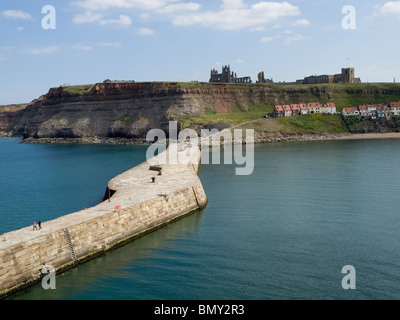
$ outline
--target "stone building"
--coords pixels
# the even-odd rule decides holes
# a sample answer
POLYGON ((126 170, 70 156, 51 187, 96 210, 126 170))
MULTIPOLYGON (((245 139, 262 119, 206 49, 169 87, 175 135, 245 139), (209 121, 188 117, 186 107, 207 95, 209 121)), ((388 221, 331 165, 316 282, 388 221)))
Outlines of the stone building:
POLYGON ((264 73, 263 71, 258 74, 258 79, 257 83, 273 83, 273 79, 265 79, 264 73))
POLYGON ((355 78, 355 69, 353 68, 342 68, 342 72, 340 74, 330 75, 326 75, 312 76, 306 77, 302 80, 297 80, 296 83, 299 84, 310 84, 333 83, 359 83, 361 82, 360 78, 355 78))
POLYGON ((236 73, 232 72, 229 65, 225 66, 223 66, 222 71, 222 73, 220 73, 215 69, 211 69, 210 83, 252 83, 251 79, 250 77, 246 77, 238 78, 236 73))

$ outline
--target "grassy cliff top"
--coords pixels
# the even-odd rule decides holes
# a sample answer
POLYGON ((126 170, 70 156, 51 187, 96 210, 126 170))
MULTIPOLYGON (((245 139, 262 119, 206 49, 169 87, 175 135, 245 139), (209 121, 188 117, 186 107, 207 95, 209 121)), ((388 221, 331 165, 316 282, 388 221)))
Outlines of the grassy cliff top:
MULTIPOLYGON (((339 111, 347 107, 351 107, 357 104, 366 104, 385 103, 393 101, 400 101, 400 83, 369 83, 347 84, 329 84, 305 85, 276 83, 272 84, 222 84, 199 82, 142 82, 148 84, 161 84, 167 88, 204 89, 209 89, 223 87, 232 90, 248 90, 250 94, 255 91, 259 91, 264 89, 264 91, 274 93, 274 97, 265 97, 264 103, 271 105, 280 104, 302 103, 317 102, 323 103, 332 102, 336 103, 339 111)), ((94 84, 67 86, 62 89, 70 93, 89 93, 94 84)))

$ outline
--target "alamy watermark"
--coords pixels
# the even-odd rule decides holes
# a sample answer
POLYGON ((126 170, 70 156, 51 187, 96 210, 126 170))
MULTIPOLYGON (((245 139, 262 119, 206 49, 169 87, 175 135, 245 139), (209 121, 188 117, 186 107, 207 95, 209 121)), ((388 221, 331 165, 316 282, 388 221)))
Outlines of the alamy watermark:
POLYGON ((167 140, 167 135, 162 129, 154 129, 149 131, 146 137, 147 142, 154 143, 147 149, 146 158, 150 164, 156 161, 158 162, 153 164, 182 164, 195 163, 201 160, 201 164, 210 164, 210 159, 212 164, 221 164, 221 146, 223 146, 224 164, 231 164, 235 163, 238 166, 235 171, 236 175, 251 175, 254 170, 254 129, 247 129, 245 137, 243 137, 243 130, 234 128, 232 136, 232 131, 227 129, 220 132, 216 129, 202 129, 200 136, 195 130, 189 129, 184 129, 178 133, 178 123, 172 120, 169 124, 168 143, 167 140), (199 149, 184 146, 198 146, 201 150, 201 157, 198 156, 199 149), (154 157, 159 154, 156 160, 154 157))
POLYGON ((342 268, 342 274, 346 274, 346 275, 342 280, 342 288, 345 290, 350 290, 348 289, 355 290, 356 288, 356 270, 354 266, 350 265, 347 265, 342 268))
POLYGON ((350 5, 347 5, 342 8, 342 14, 346 14, 345 15, 342 20, 342 22, 341 24, 343 29, 348 30, 355 30, 357 26, 356 15, 356 10, 354 6, 350 5))
POLYGON ((55 290, 56 288, 56 271, 54 267, 46 265, 42 268, 41 273, 43 275, 42 282, 42 288, 45 290, 55 290))

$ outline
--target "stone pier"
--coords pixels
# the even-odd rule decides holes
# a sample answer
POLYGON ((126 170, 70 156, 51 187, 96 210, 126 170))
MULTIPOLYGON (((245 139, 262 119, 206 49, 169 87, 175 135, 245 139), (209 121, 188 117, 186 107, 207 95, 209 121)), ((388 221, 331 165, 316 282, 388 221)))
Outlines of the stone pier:
POLYGON ((0 297, 6 297, 41 281, 43 266, 54 266, 57 275, 149 233, 205 207, 207 203, 207 198, 200 180, 197 175, 200 163, 200 151, 198 147, 185 144, 174 145, 179 158, 173 151, 170 155, 172 148, 111 180, 108 184, 103 202, 96 206, 49 221, 42 222, 42 230, 33 230, 32 226, 1 235, 0 240, 0 297), (176 162, 176 158, 185 160, 176 162))

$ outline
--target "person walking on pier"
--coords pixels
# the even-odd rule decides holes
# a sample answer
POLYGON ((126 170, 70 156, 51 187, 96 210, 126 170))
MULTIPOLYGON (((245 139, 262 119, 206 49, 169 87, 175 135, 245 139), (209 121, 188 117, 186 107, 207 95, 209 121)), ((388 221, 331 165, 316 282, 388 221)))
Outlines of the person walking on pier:
POLYGON ((41 221, 39 219, 38 224, 39 230, 43 229, 42 228, 41 225, 41 221))
POLYGON ((33 226, 33 230, 37 230, 36 220, 35 222, 34 220, 33 226))

